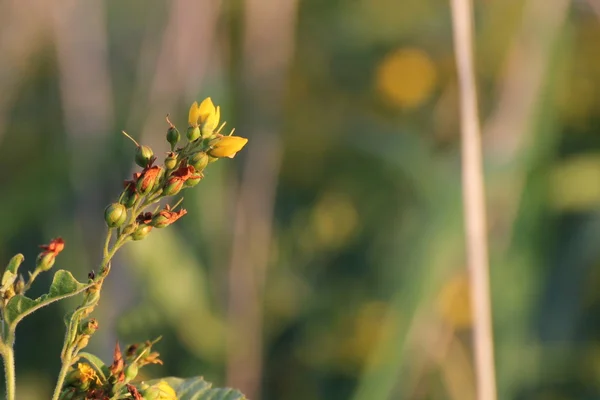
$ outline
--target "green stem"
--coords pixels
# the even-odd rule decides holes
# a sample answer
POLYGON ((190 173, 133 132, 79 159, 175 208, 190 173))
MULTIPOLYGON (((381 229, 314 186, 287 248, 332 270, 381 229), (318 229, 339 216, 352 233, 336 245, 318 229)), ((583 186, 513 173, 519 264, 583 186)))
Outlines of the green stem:
MULTIPOLYGON (((69 354, 67 354, 63 360, 62 359, 62 364, 57 381, 53 395, 52 400, 58 400, 60 396, 65 379, 69 369, 72 363, 72 356, 69 354)), ((70 351, 66 352, 70 353, 70 351)))
MULTIPOLYGON (((63 349, 61 355, 62 366, 58 376, 52 400, 58 400, 62 390, 66 376, 70 368, 77 356, 78 350, 75 343, 70 341, 74 337, 79 321, 75 320, 78 314, 74 313, 68 326, 63 345, 63 349)), ((112 237, 113 229, 109 229, 106 236, 103 251, 103 256, 100 267, 100 273, 96 280, 102 283, 109 271, 107 269, 111 261, 118 249, 126 243, 130 236, 119 233, 111 249, 110 242, 112 237)), ((128 225, 133 223, 140 211, 146 207, 143 196, 137 201, 132 208, 129 220, 128 225)), ((85 299, 83 305, 85 307, 85 299)), ((15 400, 13 398, 8 400, 15 400)))
POLYGON ((31 288, 32 284, 36 277, 40 274, 41 270, 37 268, 31 274, 27 283, 25 286, 24 291, 25 292, 31 288))
POLYGON ((112 233, 113 229, 111 228, 109 228, 107 233, 105 242, 104 246, 103 255, 105 259, 108 257, 110 240, 112 236, 112 233))
POLYGON ((6 387, 6 400, 14 400, 16 387, 15 380, 15 369, 14 354, 14 350, 12 346, 6 346, 2 353, 4 364, 6 387))
POLYGON ((6 400, 15 400, 16 385, 15 370, 14 347, 14 330, 9 326, 3 333, 3 339, 0 343, 0 356, 2 356, 4 364, 4 369, 6 389, 6 400))
MULTIPOLYGON (((61 356, 62 365, 57 380, 52 400, 58 400, 62 390, 66 376, 76 356, 75 344, 69 342, 75 333, 72 331, 77 329, 77 322, 72 319, 76 317, 77 313, 75 313, 70 322, 65 335, 65 341, 63 345, 63 349, 61 356)), ((105 270, 108 266, 112 258, 118 249, 123 245, 126 240, 125 236, 119 236, 111 249, 110 246, 110 241, 113 229, 109 229, 106 236, 103 252, 103 257, 100 268, 101 274, 98 279, 102 280, 106 277, 103 275, 105 270)))

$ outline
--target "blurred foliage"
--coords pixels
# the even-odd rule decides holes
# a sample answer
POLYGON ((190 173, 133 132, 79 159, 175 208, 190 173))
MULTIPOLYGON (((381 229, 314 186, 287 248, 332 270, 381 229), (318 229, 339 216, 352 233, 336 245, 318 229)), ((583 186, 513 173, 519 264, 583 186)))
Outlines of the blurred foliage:
MULTIPOLYGON (((448 2, 440 0, 300 0, 279 130, 284 152, 276 190, 272 239, 262 299, 263 399, 474 399, 469 304, 466 282, 461 204, 457 93, 448 2)), ((541 92, 523 132, 505 132, 503 138, 516 135, 527 137, 508 166, 496 161, 498 142, 484 140, 488 157, 489 216, 499 399, 591 399, 600 396, 599 298, 600 176, 600 137, 597 133, 600 104, 600 20, 586 1, 574 1, 548 57, 541 92)), ((138 138, 149 112, 144 109, 174 2, 105 2, 108 67, 113 91, 110 129, 82 139, 66 129, 60 71, 52 35, 30 35, 29 52, 12 61, 0 60, 0 83, 7 93, 0 106, 0 261, 19 251, 32 261, 36 245, 61 234, 67 244, 62 262, 80 278, 99 263, 103 205, 120 190, 120 181, 130 175, 132 146, 117 133, 123 128, 138 138), (1 73, 18 64, 18 78, 8 87, 1 73)), ((188 213, 181 225, 128 247, 116 264, 99 310, 100 332, 91 343, 97 353, 108 355, 116 337, 129 342, 161 334, 165 366, 155 368, 156 375, 194 376, 200 374, 221 387, 226 378, 228 280, 236 190, 242 175, 231 166, 215 166, 203 182, 204 187, 184 199, 188 213)), ((481 0, 476 2, 478 81, 483 125, 498 106, 507 57, 526 8, 523 0, 481 0)), ((216 29, 220 35, 202 57, 209 64, 197 93, 178 93, 167 110, 176 121, 184 121, 188 100, 211 95, 223 104, 239 101, 241 52, 244 2, 224 2, 216 29)), ((66 306, 26 320, 17 335, 18 387, 33 399, 48 391, 59 365, 58 355, 66 306), (44 340, 56 344, 56 354, 46 354, 33 345, 42 331, 44 340)), ((167 125, 157 123, 142 142, 162 141, 167 125)), ((0 51, 18 39, 4 33, 11 25, 0 25, 0 51)), ((18 20, 19 5, 12 1, 1 3, 18 20)), ((244 100, 236 104, 240 111, 252 109, 255 104, 244 100)), ((246 129, 227 114, 241 134, 246 129)))

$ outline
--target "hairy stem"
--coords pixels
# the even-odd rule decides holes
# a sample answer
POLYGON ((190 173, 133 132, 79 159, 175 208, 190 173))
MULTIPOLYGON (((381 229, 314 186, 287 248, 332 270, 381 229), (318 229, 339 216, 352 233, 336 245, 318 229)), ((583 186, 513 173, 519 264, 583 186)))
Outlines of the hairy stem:
POLYGON ((14 349, 12 345, 13 340, 10 337, 10 342, 4 343, 1 348, 1 353, 4 363, 4 368, 6 388, 6 400, 15 400, 15 392, 16 388, 15 379, 15 370, 14 353, 14 349))
MULTIPOLYGON (((72 363, 72 358, 70 354, 63 358, 61 367, 53 395, 52 400, 58 400, 60 396, 65 379, 68 371, 72 363)), ((71 352, 66 352, 69 353, 71 352)))
MULTIPOLYGON (((62 366, 56 384, 52 400, 58 400, 67 374, 72 364, 77 357, 78 349, 76 348, 77 344, 73 339, 76 337, 81 315, 78 311, 89 307, 93 307, 97 304, 97 300, 93 303, 87 303, 85 298, 81 305, 72 316, 65 335, 61 356, 62 366)), ((129 236, 125 234, 118 234, 117 238, 112 247, 110 245, 112 234, 114 229, 109 228, 107 232, 103 250, 103 257, 100 266, 100 275, 95 279, 99 286, 98 290, 101 290, 102 284, 109 272, 109 266, 111 261, 118 249, 126 243, 129 236)), ((143 211, 145 205, 141 197, 136 203, 132 209, 128 224, 133 223, 139 212, 143 211)))
POLYGON ((7 400, 15 400, 15 371, 14 354, 14 350, 11 346, 10 348, 8 348, 3 357, 4 361, 5 370, 6 392, 6 396, 7 400))

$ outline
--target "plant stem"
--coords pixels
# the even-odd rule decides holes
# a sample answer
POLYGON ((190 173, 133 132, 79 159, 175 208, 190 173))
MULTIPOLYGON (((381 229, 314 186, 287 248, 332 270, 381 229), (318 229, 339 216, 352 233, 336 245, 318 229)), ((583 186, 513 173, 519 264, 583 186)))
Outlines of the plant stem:
POLYGON ((463 200, 466 236, 467 258, 473 317, 474 350, 478 400, 496 400, 496 390, 490 293, 484 182, 482 160, 475 76, 472 55, 473 51, 472 26, 472 7, 471 0, 451 0, 455 53, 460 91, 462 151, 463 200))
MULTIPOLYGON (((72 318, 68 326, 65 336, 65 341, 63 345, 62 360, 61 369, 58 376, 52 400, 58 400, 62 390, 66 376, 76 356, 75 344, 70 343, 70 338, 72 338, 78 325, 78 321, 72 320, 77 316, 76 312, 71 318, 72 318)), ((119 236, 111 249, 110 246, 110 240, 112 236, 113 229, 108 228, 103 251, 103 258, 101 262, 99 280, 100 284, 105 278, 105 272, 112 258, 116 252, 126 241, 127 237, 123 235, 119 236)), ((133 213, 137 213, 137 207, 135 207, 133 213)), ((130 223, 134 220, 135 216, 132 216, 130 223)))
POLYGON ((62 359, 62 364, 57 381, 53 395, 52 400, 58 400, 60 396, 65 379, 68 371, 72 363, 72 356, 68 353, 70 353, 70 349, 66 352, 67 354, 63 360, 62 359))
POLYGON ((4 343, 1 347, 1 353, 4 363, 4 367, 6 387, 6 400, 14 400, 15 398, 16 385, 15 382, 15 370, 14 353, 14 349, 12 345, 13 339, 9 338, 10 342, 4 343))

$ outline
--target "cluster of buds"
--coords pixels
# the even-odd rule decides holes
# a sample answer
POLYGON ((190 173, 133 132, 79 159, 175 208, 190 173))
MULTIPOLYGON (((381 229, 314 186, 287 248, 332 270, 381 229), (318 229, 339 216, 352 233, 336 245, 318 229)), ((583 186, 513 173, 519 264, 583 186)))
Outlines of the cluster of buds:
POLYGON ((24 294, 31 286, 36 277, 42 272, 50 270, 54 264, 57 256, 64 248, 65 244, 63 238, 57 238, 52 240, 49 244, 38 246, 44 250, 39 253, 36 259, 36 266, 33 272, 29 272, 29 276, 27 282, 18 271, 19 267, 24 260, 23 254, 17 254, 11 259, 2 276, 0 284, 0 310, 4 309, 10 299, 16 295, 24 294))
POLYGON ((168 129, 165 137, 170 146, 170 151, 166 153, 163 165, 157 165, 153 150, 149 147, 139 144, 125 132, 122 132, 133 141, 136 146, 134 161, 143 169, 134 173, 132 179, 124 181, 124 190, 118 201, 109 205, 105 210, 105 220, 108 227, 116 229, 120 237, 124 235, 133 240, 142 240, 155 228, 162 228, 171 224, 186 214, 186 210, 173 211, 176 207, 167 206, 161 210, 157 209, 152 212, 144 212, 145 208, 165 198, 179 194, 182 190, 196 186, 204 177, 204 171, 208 164, 221 158, 234 157, 246 144, 248 139, 233 135, 233 129, 229 135, 220 134, 226 122, 220 125, 220 107, 214 105, 209 97, 200 103, 194 102, 189 111, 187 141, 183 146, 177 147, 182 137, 178 130, 167 117, 168 129))
POLYGON ((66 378, 60 400, 109 399, 166 400, 177 400, 174 389, 167 382, 163 381, 150 385, 143 382, 133 382, 139 373, 140 368, 150 364, 163 364, 159 357, 159 353, 152 351, 152 347, 159 339, 128 346, 124 354, 121 351, 118 342, 115 347, 112 364, 108 366, 80 362, 71 367, 66 378))

